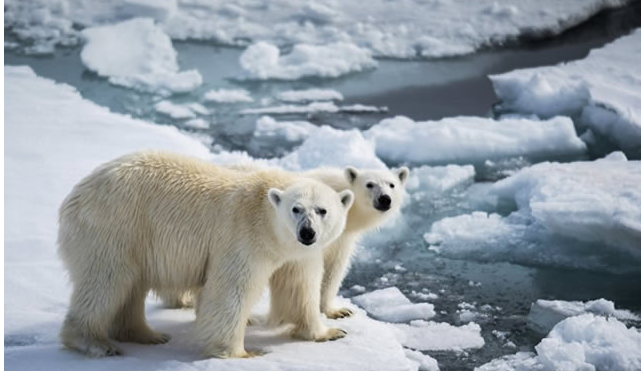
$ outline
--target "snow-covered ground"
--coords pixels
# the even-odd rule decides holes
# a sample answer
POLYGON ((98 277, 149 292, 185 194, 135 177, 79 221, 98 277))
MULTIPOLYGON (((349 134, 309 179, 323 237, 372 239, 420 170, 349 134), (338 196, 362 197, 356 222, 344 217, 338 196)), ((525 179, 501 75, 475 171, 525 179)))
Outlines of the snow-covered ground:
POLYGON ((641 71, 638 67, 641 56, 641 30, 637 30, 632 33, 617 40, 600 49, 592 50, 585 59, 550 67, 540 67, 515 71, 491 77, 495 92, 502 101, 498 110, 531 114, 535 114, 545 118, 561 115, 572 116, 582 130, 582 137, 589 145, 596 145, 605 141, 601 146, 618 148, 637 159, 641 158, 641 71))
POLYGON ((12 0, 6 2, 5 23, 22 40, 35 40, 34 45, 27 50, 34 53, 48 53, 57 45, 67 45, 77 42, 78 34, 73 25, 93 26, 133 17, 153 17, 173 39, 204 39, 232 45, 245 45, 257 42, 267 42, 260 49, 270 49, 270 55, 278 55, 275 46, 289 46, 298 44, 323 45, 338 43, 366 50, 377 56, 401 58, 452 56, 471 53, 484 46, 500 44, 522 36, 535 37, 555 35, 585 20, 600 10, 625 4, 627 0, 581 0, 524 2, 517 0, 469 0, 453 2, 404 0, 392 1, 377 0, 368 2, 365 8, 360 1, 321 0, 300 4, 291 0, 266 1, 244 0, 231 3, 196 0, 166 0, 153 2, 146 0, 116 0, 102 1, 98 4, 90 0, 12 0))

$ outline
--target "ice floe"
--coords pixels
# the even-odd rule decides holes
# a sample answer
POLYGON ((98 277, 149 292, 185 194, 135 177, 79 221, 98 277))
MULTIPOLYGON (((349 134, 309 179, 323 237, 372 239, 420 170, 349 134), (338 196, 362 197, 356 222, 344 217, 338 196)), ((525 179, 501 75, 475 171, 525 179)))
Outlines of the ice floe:
POLYGON ((557 324, 543 340, 535 347, 536 353, 522 352, 496 359, 474 370, 479 371, 546 371, 569 370, 604 370, 633 371, 641 369, 641 333, 638 329, 633 327, 628 328, 621 322, 614 317, 606 318, 589 314, 584 314, 568 318, 557 324))
POLYGON ((240 57, 240 64, 246 72, 246 78, 265 80, 265 79, 294 80, 304 77, 314 76, 332 78, 352 72, 357 72, 376 67, 377 63, 372 57, 368 50, 349 43, 339 42, 322 45, 296 44, 288 54, 282 55, 277 46, 264 42, 259 42, 248 47, 240 57))
POLYGON ((419 164, 430 163, 481 163, 489 159, 520 156, 539 157, 545 156, 574 157, 580 156, 585 152, 586 146, 576 134, 572 121, 564 116, 541 121, 524 118, 505 118, 500 120, 478 117, 455 117, 434 121, 416 122, 406 117, 398 116, 383 121, 364 132, 364 136, 375 143, 377 155, 386 160, 396 162, 406 162, 419 164))
POLYGON ((251 96, 249 92, 243 89, 219 89, 215 90, 211 90, 205 93, 204 99, 208 101, 220 103, 232 103, 253 102, 253 98, 251 96))
POLYGON ((419 319, 429 319, 435 316, 434 305, 427 303, 413 303, 396 287, 377 290, 351 298, 353 302, 366 310, 368 314, 377 319, 389 322, 406 322, 419 319))
POLYGON ((499 259, 531 264, 566 266, 589 269, 606 270, 616 266, 615 272, 625 272, 621 262, 625 261, 628 270, 638 266, 641 253, 639 243, 641 236, 641 190, 638 186, 641 182, 641 162, 627 160, 620 152, 594 162, 542 163, 521 170, 515 174, 492 185, 489 189, 489 195, 497 197, 499 202, 515 205, 516 210, 507 216, 481 211, 443 219, 433 224, 429 232, 425 234, 425 240, 431 245, 430 249, 449 256, 464 256, 479 259, 499 259))
POLYGON ((615 309, 614 302, 601 298, 596 300, 586 302, 574 301, 552 300, 545 300, 541 299, 532 304, 528 317, 528 325, 533 329, 540 333, 546 334, 558 323, 566 318, 582 314, 589 313, 605 316, 612 316, 620 320, 641 320, 641 318, 628 310, 615 309))
POLYGON ((305 105, 283 105, 255 108, 248 108, 241 111, 242 114, 301 114, 324 113, 336 113, 340 112, 357 113, 378 113, 387 111, 387 107, 382 107, 368 106, 359 104, 353 105, 339 106, 332 102, 324 102, 312 102, 305 105))
POLYGON ((111 83, 163 95, 191 91, 202 84, 202 77, 197 70, 179 71, 177 60, 177 54, 173 47, 170 39, 160 27, 156 25, 152 19, 146 18, 135 18, 130 20, 110 25, 87 28, 81 32, 86 42, 80 54, 83 64, 90 70, 95 72, 99 75, 108 78, 111 83))
POLYGON ((334 90, 328 89, 308 89, 306 90, 291 90, 280 92, 277 96, 278 99, 285 102, 299 103, 300 102, 323 101, 330 101, 332 100, 341 101, 344 99, 343 95, 339 92, 334 90))
POLYGON ((446 323, 420 320, 410 321, 410 324, 396 324, 394 325, 398 331, 398 337, 404 346, 417 350, 453 350, 460 351, 466 349, 480 348, 486 343, 481 335, 481 328, 478 324, 471 322, 465 325, 457 327, 446 323))
POLYGON ((641 158, 641 72, 638 67, 641 56, 641 30, 636 30, 632 34, 620 38, 602 48, 592 50, 586 58, 557 66, 533 68, 513 71, 505 74, 490 76, 496 93, 501 100, 499 110, 536 114, 544 118, 560 115, 574 116, 582 130, 589 130, 586 137, 596 141, 595 135, 613 143, 615 147, 624 151, 635 158, 641 158))

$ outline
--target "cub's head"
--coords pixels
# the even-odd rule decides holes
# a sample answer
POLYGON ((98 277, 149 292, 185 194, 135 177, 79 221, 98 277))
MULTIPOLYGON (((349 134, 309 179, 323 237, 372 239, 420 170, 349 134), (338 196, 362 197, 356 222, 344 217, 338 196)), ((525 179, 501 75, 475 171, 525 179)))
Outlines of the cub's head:
POLYGON ((351 189, 355 195, 355 207, 364 212, 373 213, 372 216, 376 216, 381 217, 389 215, 400 208, 402 204, 404 195, 404 187, 409 175, 409 170, 407 167, 391 170, 360 170, 353 167, 347 167, 344 171, 345 176, 351 185, 351 189))
POLYGON ((267 192, 269 200, 276 211, 278 224, 281 229, 280 234, 285 233, 285 239, 292 239, 302 245, 312 247, 317 246, 322 248, 330 243, 341 234, 345 226, 347 213, 352 205, 354 198, 353 191, 345 190, 338 193, 328 186, 314 180, 302 180, 284 190, 272 188, 267 192))

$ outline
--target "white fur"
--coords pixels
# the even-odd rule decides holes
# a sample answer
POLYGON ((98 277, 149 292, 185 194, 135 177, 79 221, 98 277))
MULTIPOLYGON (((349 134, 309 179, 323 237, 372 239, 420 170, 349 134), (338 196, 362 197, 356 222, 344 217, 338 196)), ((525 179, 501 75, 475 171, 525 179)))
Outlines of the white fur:
MULTIPOLYGON (((334 241, 344 228, 346 213, 353 201, 352 191, 337 192, 320 182, 277 170, 267 170, 248 173, 230 170, 183 156, 156 152, 141 152, 122 157, 101 166, 75 186, 60 208, 59 252, 69 272, 73 288, 70 307, 61 332, 63 345, 94 356, 119 354, 120 350, 108 339, 154 344, 168 342, 168 336, 149 329, 144 316, 144 300, 149 289, 161 292, 191 292, 197 294, 196 331, 203 343, 205 355, 219 357, 250 357, 244 348, 244 332, 250 309, 266 285, 272 273, 286 262, 299 261, 304 265, 319 259, 325 246, 334 241), (316 241, 308 247, 299 242, 298 228, 302 220, 315 229, 316 241), (298 206, 308 216, 292 215, 292 206, 298 206), (321 208, 328 211, 323 218, 315 212, 321 208)), ((337 329, 327 329, 313 310, 306 314, 308 330, 296 330, 303 333, 311 331, 319 339, 341 337, 337 329)), ((321 282, 320 271, 309 270, 307 280, 321 282)))

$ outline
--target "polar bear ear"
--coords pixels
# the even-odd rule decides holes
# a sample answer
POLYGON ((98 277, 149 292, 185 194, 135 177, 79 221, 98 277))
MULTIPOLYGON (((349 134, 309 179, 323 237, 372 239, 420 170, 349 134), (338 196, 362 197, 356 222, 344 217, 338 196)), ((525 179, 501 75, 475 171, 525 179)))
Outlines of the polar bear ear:
POLYGON ((352 191, 350 190, 345 190, 340 192, 339 191, 339 195, 341 202, 345 208, 345 209, 350 210, 348 209, 352 206, 354 199, 354 195, 352 191))
POLYGON ((270 201, 273 205, 274 207, 278 208, 282 200, 283 193, 284 192, 280 190, 275 188, 272 188, 268 190, 268 197, 270 201))
POLYGON ((408 167, 404 166, 400 168, 395 170, 395 172, 402 184, 406 181, 409 175, 409 171, 408 167))
POLYGON ((344 171, 346 179, 348 180, 350 184, 354 182, 354 181, 357 177, 358 173, 356 169, 353 167, 350 166, 346 167, 344 171))

